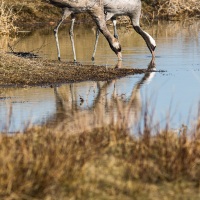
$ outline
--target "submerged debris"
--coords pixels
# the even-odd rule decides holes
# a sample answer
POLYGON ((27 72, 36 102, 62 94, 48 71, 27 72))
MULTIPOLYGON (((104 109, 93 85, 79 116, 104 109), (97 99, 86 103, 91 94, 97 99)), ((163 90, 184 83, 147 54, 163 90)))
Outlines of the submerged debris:
POLYGON ((8 52, 6 53, 12 54, 19 57, 28 58, 38 58, 40 57, 36 54, 28 52, 8 52))
POLYGON ((19 57, 28 58, 39 58, 39 55, 29 52, 15 52, 12 47, 8 44, 8 46, 11 51, 6 53, 11 54, 12 54, 19 57))

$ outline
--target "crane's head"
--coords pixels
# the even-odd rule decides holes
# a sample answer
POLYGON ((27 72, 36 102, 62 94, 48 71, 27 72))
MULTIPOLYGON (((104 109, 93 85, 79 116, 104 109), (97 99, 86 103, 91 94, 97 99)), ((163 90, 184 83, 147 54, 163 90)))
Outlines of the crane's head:
POLYGON ((109 43, 112 50, 114 51, 118 58, 118 60, 122 60, 121 47, 120 43, 119 43, 118 39, 114 38, 112 41, 112 43, 109 43))
POLYGON ((154 39, 151 37, 153 36, 151 36, 146 32, 144 30, 144 33, 146 36, 145 40, 148 48, 149 48, 150 51, 152 55, 152 57, 155 57, 155 53, 154 52, 156 47, 156 43, 154 39))

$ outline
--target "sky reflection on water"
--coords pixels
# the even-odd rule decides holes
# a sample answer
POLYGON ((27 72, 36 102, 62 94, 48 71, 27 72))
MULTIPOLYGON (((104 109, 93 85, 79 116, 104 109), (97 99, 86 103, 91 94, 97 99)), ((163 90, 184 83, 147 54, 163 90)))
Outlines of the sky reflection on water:
MULTIPOLYGON (((182 124, 188 124, 188 119, 192 120, 196 119, 200 97, 200 92, 199 88, 200 82, 200 21, 185 24, 183 23, 173 22, 156 25, 147 30, 155 39, 157 43, 155 66, 157 70, 164 70, 165 72, 157 72, 151 81, 144 81, 137 89, 137 98, 140 103, 135 109, 130 117, 135 117, 134 111, 139 113, 138 123, 143 117, 143 110, 147 99, 149 102, 149 108, 154 110, 155 121, 161 121, 164 125, 166 121, 166 116, 170 111, 171 119, 171 126, 175 129, 181 127, 182 124)), ((12 114, 10 126, 8 130, 10 132, 23 129, 24 125, 28 123, 37 124, 47 123, 58 120, 56 112, 62 112, 58 105, 62 102, 71 106, 64 105, 64 112, 71 112, 71 109, 82 110, 89 115, 94 111, 93 105, 103 86, 106 93, 107 104, 104 100, 103 102, 107 107, 104 114, 107 116, 112 115, 111 111, 116 113, 116 109, 111 108, 113 101, 113 94, 123 98, 123 102, 129 102, 135 86, 144 78, 144 75, 136 75, 122 78, 111 83, 102 83, 89 82, 77 83, 64 85, 57 89, 51 88, 4 89, 0 89, 1 98, 0 99, 0 131, 6 127, 6 120, 5 116, 9 114, 10 105, 12 105, 12 114), (81 99, 85 100, 82 103, 81 99)), ((128 31, 124 28, 120 28, 119 33, 123 51, 123 67, 138 68, 147 68, 151 59, 150 54, 143 40, 133 31, 128 31)), ((28 36, 24 37, 16 46, 16 51, 30 51, 44 45, 39 54, 52 59, 57 59, 56 48, 52 30, 44 30, 42 31, 37 31, 28 36)), ((93 32, 90 28, 86 29, 77 25, 75 29, 75 40, 78 61, 82 63, 91 63, 91 58, 95 36, 93 32)), ((116 57, 109 47, 105 40, 101 35, 96 56, 96 64, 112 66, 116 64, 116 57)), ((61 47, 61 59, 73 61, 72 52, 69 37, 66 30, 68 28, 64 26, 59 32, 61 47)))

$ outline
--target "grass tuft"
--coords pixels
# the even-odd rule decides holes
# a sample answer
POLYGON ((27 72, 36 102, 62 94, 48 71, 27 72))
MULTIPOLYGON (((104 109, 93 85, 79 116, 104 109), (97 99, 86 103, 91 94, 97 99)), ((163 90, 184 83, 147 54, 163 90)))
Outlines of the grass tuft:
POLYGON ((158 19, 173 20, 190 18, 195 17, 195 18, 199 18, 200 16, 200 4, 199 0, 154 0, 156 1, 150 0, 143 0, 143 4, 144 18, 152 19, 153 20, 158 19))
POLYGON ((17 19, 18 17, 13 11, 13 7, 11 4, 10 6, 6 4, 7 3, 3 0, 0 0, 0 35, 9 35, 17 32, 18 28, 17 27, 14 23, 17 19))
POLYGON ((195 132, 189 134, 184 127, 178 134, 168 129, 158 132, 152 136, 151 129, 145 131, 137 137, 130 135, 128 130, 121 126, 110 125, 79 133, 70 132, 69 129, 49 129, 46 127, 28 129, 24 134, 17 134, 12 136, 4 135, 0 135, 0 195, 1 199, 101 199, 135 199, 186 199, 189 197, 193 199, 199 199, 200 175, 200 121, 198 121, 195 132))

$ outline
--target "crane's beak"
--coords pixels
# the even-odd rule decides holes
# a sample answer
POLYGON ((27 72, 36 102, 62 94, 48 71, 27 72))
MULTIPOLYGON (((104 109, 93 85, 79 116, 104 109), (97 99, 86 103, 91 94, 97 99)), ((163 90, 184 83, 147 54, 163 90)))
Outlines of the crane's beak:
POLYGON ((120 52, 117 53, 118 61, 122 61, 122 53, 120 52))
POLYGON ((152 59, 155 59, 155 53, 156 52, 152 51, 152 59))

